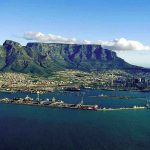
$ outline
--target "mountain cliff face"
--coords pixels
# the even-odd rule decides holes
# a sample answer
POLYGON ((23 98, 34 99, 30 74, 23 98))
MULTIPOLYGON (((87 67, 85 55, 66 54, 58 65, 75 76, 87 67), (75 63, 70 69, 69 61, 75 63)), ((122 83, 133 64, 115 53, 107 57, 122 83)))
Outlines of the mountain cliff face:
POLYGON ((104 69, 128 69, 137 68, 137 67, 129 64, 122 59, 118 57, 117 57, 116 53, 110 50, 104 49, 99 45, 92 45, 70 44, 48 43, 29 43, 25 46, 21 46, 19 43, 12 41, 8 40, 4 42, 3 46, 0 47, 0 71, 13 71, 20 72, 29 73, 48 74, 54 71, 62 70, 67 69, 76 69, 86 71, 92 71, 104 69))

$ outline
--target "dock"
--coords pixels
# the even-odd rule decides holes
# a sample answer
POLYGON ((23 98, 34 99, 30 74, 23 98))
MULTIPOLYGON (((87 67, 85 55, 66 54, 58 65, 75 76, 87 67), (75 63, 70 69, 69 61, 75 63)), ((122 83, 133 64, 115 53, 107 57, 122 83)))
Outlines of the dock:
POLYGON ((52 100, 47 99, 41 100, 35 100, 27 96, 28 97, 22 98, 16 98, 12 99, 8 98, 0 99, 0 103, 11 104, 25 105, 36 106, 46 107, 53 108, 63 108, 70 109, 87 110, 101 111, 105 111, 122 110, 137 110, 146 109, 149 107, 143 106, 136 106, 130 107, 114 108, 106 108, 104 107, 102 108, 97 105, 87 105, 82 103, 76 104, 71 104, 65 103, 61 100, 58 100, 54 98, 52 98, 52 100))

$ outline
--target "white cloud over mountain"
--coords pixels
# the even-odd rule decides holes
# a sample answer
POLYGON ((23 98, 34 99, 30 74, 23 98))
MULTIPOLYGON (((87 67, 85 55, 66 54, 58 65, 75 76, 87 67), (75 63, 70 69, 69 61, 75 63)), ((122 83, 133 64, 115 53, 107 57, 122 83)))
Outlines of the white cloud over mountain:
POLYGON ((49 34, 44 34, 40 32, 25 32, 23 37, 27 40, 32 40, 40 42, 49 42, 64 43, 71 43, 69 44, 73 43, 71 44, 78 43, 77 39, 75 38, 69 38, 71 39, 63 37, 59 35, 49 34))
POLYGON ((112 41, 100 41, 102 40, 97 41, 97 44, 101 44, 103 47, 114 50, 126 51, 129 50, 150 50, 150 46, 145 45, 137 41, 129 40, 128 40, 124 38, 119 38, 121 39, 116 39, 112 41))
POLYGON ((137 51, 150 50, 150 46, 145 45, 137 41, 132 40, 128 40, 124 38, 117 39, 110 41, 105 41, 99 40, 95 42, 92 42, 88 40, 84 40, 82 41, 78 40, 75 38, 67 38, 59 35, 49 34, 44 34, 40 32, 26 32, 25 34, 24 32, 23 38, 27 40, 32 40, 40 42, 46 42, 61 43, 78 44, 97 44, 101 45, 105 48, 112 49, 110 50, 123 51, 137 51))

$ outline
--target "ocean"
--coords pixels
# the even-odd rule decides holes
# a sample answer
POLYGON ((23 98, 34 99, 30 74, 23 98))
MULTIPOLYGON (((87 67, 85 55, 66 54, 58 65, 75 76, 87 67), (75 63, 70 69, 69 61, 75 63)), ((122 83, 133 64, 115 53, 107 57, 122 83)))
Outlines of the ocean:
MULTIPOLYGON (((148 150, 150 147, 150 110, 145 109, 141 110, 124 110, 102 111, 95 111, 54 108, 9 104, 0 104, 0 150, 128 150, 148 150)), ((96 104, 102 107, 110 108, 127 107, 131 107, 135 105, 142 106, 146 104, 146 99, 150 99, 150 94, 148 93, 125 91, 115 91, 93 90, 82 90, 79 92, 58 92, 42 94, 41 93, 40 98, 47 98, 51 99, 53 97, 63 100, 68 103, 80 103, 83 91, 85 93, 84 102, 86 104, 96 104), (132 99, 102 98, 92 97, 101 94, 116 96, 127 96, 144 97, 146 98, 132 99)), ((36 94, 25 93, 17 92, 18 93, 0 92, 0 98, 9 97, 24 97, 28 95, 36 99, 36 94)))

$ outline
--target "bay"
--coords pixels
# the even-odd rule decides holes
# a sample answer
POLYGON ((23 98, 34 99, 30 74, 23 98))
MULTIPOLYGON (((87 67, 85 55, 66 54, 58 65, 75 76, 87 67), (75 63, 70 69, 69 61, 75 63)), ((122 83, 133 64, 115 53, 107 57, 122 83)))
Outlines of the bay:
MULTIPOLYGON (((149 149, 150 145, 150 111, 146 109, 142 110, 126 110, 104 111, 90 111, 82 110, 62 109, 41 107, 10 104, 0 104, 0 150, 69 150, 139 150, 145 150, 149 149)), ((113 108, 124 107, 131 107, 135 105, 142 106, 146 104, 146 99, 150 99, 150 94, 148 93, 137 92, 127 91, 115 91, 93 90, 82 90, 79 92, 58 92, 42 94, 41 93, 40 98, 49 98, 56 97, 57 99, 61 99, 68 103, 79 103, 81 100, 83 94, 81 93, 85 92, 84 103, 87 104, 97 104, 101 107, 109 107, 113 108), (142 99, 124 99, 98 98, 90 97, 102 94, 116 96, 125 96, 146 97, 142 99)), ((36 94, 24 93, 19 92, 15 93, 1 92, 0 94, 0 98, 9 97, 24 97, 28 95, 34 98, 38 97, 36 94)))

